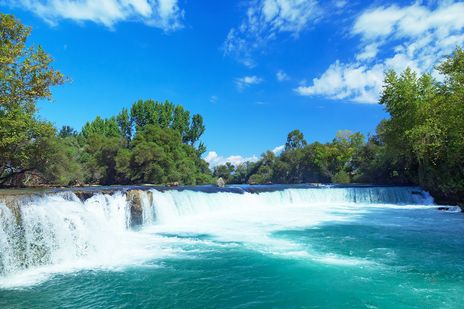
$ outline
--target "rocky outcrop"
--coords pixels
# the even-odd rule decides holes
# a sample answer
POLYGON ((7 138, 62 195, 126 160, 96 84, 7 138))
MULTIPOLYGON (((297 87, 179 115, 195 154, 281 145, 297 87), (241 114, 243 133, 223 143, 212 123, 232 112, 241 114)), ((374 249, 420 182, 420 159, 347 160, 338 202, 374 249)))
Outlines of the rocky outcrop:
MULTIPOLYGON (((8 211, 8 208, 14 216, 15 218, 16 223, 18 226, 21 222, 21 213, 19 205, 17 202, 7 202, 3 200, 1 201, 0 202, 3 203, 6 207, 7 209, 4 211, 8 211)), ((0 207, 0 219, 4 216, 3 211, 0 207)))
POLYGON ((83 202, 84 202, 88 199, 94 196, 95 194, 94 192, 88 191, 74 191, 73 193, 83 202))
MULTIPOLYGON (((81 202, 84 202, 97 194, 113 194, 116 192, 121 192, 120 188, 89 188, 91 189, 61 190, 5 190, 0 193, 0 203, 6 206, 15 216, 17 223, 20 224, 21 220, 21 205, 29 204, 38 198, 41 198, 47 195, 59 194, 59 195, 68 200, 73 200, 77 197, 81 202)), ((144 210, 143 206, 144 198, 147 205, 153 205, 153 193, 150 191, 137 188, 125 191, 130 213, 130 224, 132 227, 142 225, 144 222, 144 210)))
POLYGON ((142 197, 143 191, 141 190, 129 190, 126 194, 126 199, 128 203, 130 208, 131 226, 135 226, 142 225, 143 223, 143 216, 142 197))
POLYGON ((37 196, 33 195, 18 195, 14 194, 16 195, 0 195, 0 203, 4 204, 8 209, 10 209, 15 218, 16 222, 16 223, 19 227, 21 224, 21 210, 20 208, 22 204, 25 204, 31 201, 35 198, 37 198, 37 196))
POLYGON ((217 180, 217 182, 216 182, 218 187, 222 188, 225 187, 225 182, 223 178, 221 177, 220 176, 217 180))

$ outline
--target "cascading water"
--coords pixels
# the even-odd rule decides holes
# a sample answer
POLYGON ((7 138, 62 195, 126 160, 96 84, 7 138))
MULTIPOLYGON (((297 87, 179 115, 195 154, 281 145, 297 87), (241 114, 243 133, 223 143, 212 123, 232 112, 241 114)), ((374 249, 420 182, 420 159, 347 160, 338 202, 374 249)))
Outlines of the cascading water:
POLYGON ((8 207, 4 204, 0 204, 0 276, 5 276, 47 265, 59 265, 71 268, 102 263, 109 263, 120 258, 121 247, 126 245, 130 219, 128 206, 125 195, 119 193, 108 195, 97 194, 83 203, 73 193, 67 193, 34 198, 26 201, 22 204, 8 207))
MULTIPOLYGON (((280 226, 292 224, 296 227, 318 222, 342 219, 336 212, 343 208, 345 212, 359 212, 358 206, 368 207, 380 204, 403 205, 415 205, 430 206, 433 202, 428 194, 415 188, 363 187, 333 188, 289 189, 257 193, 245 192, 241 194, 228 192, 207 193, 203 192, 169 190, 164 192, 155 190, 137 192, 140 205, 132 205, 125 193, 117 192, 113 194, 97 194, 83 202, 70 192, 48 195, 28 200, 23 204, 10 207, 0 203, 0 276, 6 277, 42 266, 53 265, 70 265, 80 267, 92 267, 102 263, 117 264, 133 256, 137 249, 136 231, 131 231, 131 207, 140 207, 142 214, 142 223, 146 226, 152 226, 156 233, 161 226, 166 233, 173 229, 179 229, 179 221, 184 225, 180 230, 220 234, 226 240, 251 241, 255 244, 260 238, 262 243, 269 242, 269 237, 261 231, 269 233, 280 226), (299 213, 294 209, 306 209, 304 213, 299 213), (232 222, 241 222, 233 226, 232 222)), ((153 246, 148 250, 157 250, 153 246)))
POLYGON ((252 193, 246 192, 242 194, 223 192, 211 194, 192 191, 173 191, 160 192, 152 189, 155 213, 158 222, 167 223, 177 217, 188 216, 193 214, 232 209, 247 209, 255 207, 313 207, 328 207, 365 205, 365 206, 381 204, 402 205, 433 205, 433 199, 429 194, 416 188, 406 187, 355 187, 351 188, 325 188, 303 189, 288 189, 271 192, 252 193))
POLYGON ((464 247, 464 218, 457 207, 435 205, 429 194, 414 187, 390 187, 288 186, 272 186, 202 187, 166 189, 141 187, 97 188, 79 189, 30 197, 0 196, 0 308, 59 307, 212 307, 326 307, 335 308, 358 307, 381 308, 413 307, 428 308, 456 308, 462 304, 464 247))

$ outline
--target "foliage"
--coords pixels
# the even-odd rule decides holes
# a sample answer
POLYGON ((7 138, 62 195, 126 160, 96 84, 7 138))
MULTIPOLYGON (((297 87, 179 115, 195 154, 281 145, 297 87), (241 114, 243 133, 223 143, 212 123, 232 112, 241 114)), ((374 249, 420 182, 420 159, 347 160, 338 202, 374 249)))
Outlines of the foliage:
POLYGON ((39 46, 36 48, 26 46, 26 42, 32 29, 23 25, 11 15, 0 13, 0 105, 2 110, 7 112, 10 109, 18 108, 23 112, 32 115, 36 108, 35 102, 39 99, 51 99, 51 94, 50 87, 56 85, 63 83, 64 79, 63 75, 51 67, 52 58, 39 46))
POLYGON ((52 58, 40 47, 27 46, 26 42, 31 30, 10 15, 0 14, 0 186, 14 186, 44 184, 66 185, 86 183, 105 184, 153 183, 160 184, 192 184, 213 183, 213 177, 221 177, 228 183, 248 183, 252 184, 329 182, 346 183, 356 182, 394 184, 417 184, 431 191, 439 201, 464 203, 464 77, 464 51, 458 48, 436 68, 442 77, 440 82, 428 74, 418 75, 409 68, 400 74, 391 71, 386 73, 380 102, 391 116, 378 125, 376 134, 366 139, 361 133, 340 130, 331 142, 325 143, 316 142, 308 144, 302 132, 295 129, 288 134, 284 151, 278 156, 268 150, 255 162, 245 162, 237 166, 229 163, 215 167, 212 172, 201 156, 207 149, 200 140, 205 130, 202 117, 168 101, 162 103, 151 100, 139 100, 115 116, 106 119, 98 116, 85 124, 79 132, 68 126, 62 127, 58 134, 51 123, 38 119, 36 103, 39 99, 51 99, 51 87, 64 83, 64 76, 51 66, 52 58))
POLYGON ((299 130, 295 129, 288 134, 287 139, 285 146, 285 150, 298 149, 300 149, 304 147, 307 143, 302 132, 299 130))
POLYGON ((461 163, 464 157, 464 51, 459 48, 443 62, 436 67, 445 79, 441 83, 428 74, 417 76, 410 70, 406 70, 399 76, 392 72, 388 72, 385 79, 385 86, 381 102, 392 117, 384 122, 380 137, 385 144, 386 152, 401 168, 398 173, 409 181, 420 185, 431 191, 438 199, 464 202, 464 169, 461 163))
POLYGON ((48 184, 65 185, 82 183, 109 184, 140 183, 144 182, 157 183, 175 183, 194 184, 212 182, 211 175, 206 162, 199 157, 206 151, 205 145, 199 141, 205 130, 202 116, 197 114, 190 117, 190 112, 168 101, 161 103, 150 100, 139 100, 129 109, 124 109, 116 116, 105 119, 98 116, 92 121, 87 122, 79 133, 67 125, 62 127, 58 134, 52 124, 37 119, 36 101, 40 99, 51 99, 50 87, 64 83, 64 76, 50 65, 52 60, 40 46, 36 48, 25 46, 31 29, 23 25, 11 15, 0 14, 0 185, 9 186, 48 184))
POLYGON ((18 185, 31 182, 45 177, 40 172, 53 163, 48 150, 54 144, 55 130, 50 123, 38 120, 36 116, 36 100, 41 99, 51 99, 50 87, 64 82, 63 75, 51 67, 51 58, 40 46, 36 48, 26 46, 26 42, 30 32, 30 28, 24 26, 11 15, 0 14, 0 185, 18 185))
MULTIPOLYGON (((242 183, 286 183, 329 182, 346 183, 355 182, 393 184, 417 184, 432 192, 439 201, 464 203, 464 195, 464 114, 464 51, 458 47, 453 54, 436 67, 444 78, 442 82, 437 81, 429 74, 418 76, 410 68, 399 74, 392 71, 386 73, 383 92, 380 101, 391 116, 378 125, 377 134, 366 139, 362 134, 348 131, 339 131, 332 142, 324 144, 318 143, 307 144, 302 132, 293 129, 288 135, 284 151, 277 157, 271 156, 269 152, 263 155, 258 162, 248 162, 235 168, 228 167, 225 179, 242 183)), ((218 171, 224 167, 217 167, 215 175, 219 175, 218 171)))
POLYGON ((175 105, 168 101, 161 103, 150 100, 139 100, 132 105, 130 110, 124 109, 115 117, 104 119, 97 117, 92 121, 85 124, 78 138, 83 148, 84 155, 81 160, 87 175, 86 182, 104 184, 150 183, 163 184, 173 183, 186 184, 212 183, 211 175, 206 163, 201 157, 205 150, 204 144, 200 143, 195 147, 196 142, 204 131, 201 115, 194 115, 190 120, 190 112, 179 105, 175 105))
POLYGON ((78 132, 71 127, 66 125, 59 130, 58 136, 62 138, 71 137, 77 137, 78 133, 78 132))
POLYGON ((337 133, 337 137, 330 143, 323 144, 316 142, 311 144, 307 144, 302 133, 296 130, 288 134, 289 147, 278 156, 270 151, 265 152, 257 162, 244 162, 236 167, 229 163, 225 165, 216 166, 213 170, 214 177, 221 177, 228 183, 246 183, 255 184, 278 183, 299 183, 322 182, 327 183, 333 181, 347 183, 351 182, 355 174, 353 162, 355 156, 365 145, 363 134, 357 133, 352 133, 348 131, 341 131, 337 133), (298 143, 292 143, 297 139, 298 143))

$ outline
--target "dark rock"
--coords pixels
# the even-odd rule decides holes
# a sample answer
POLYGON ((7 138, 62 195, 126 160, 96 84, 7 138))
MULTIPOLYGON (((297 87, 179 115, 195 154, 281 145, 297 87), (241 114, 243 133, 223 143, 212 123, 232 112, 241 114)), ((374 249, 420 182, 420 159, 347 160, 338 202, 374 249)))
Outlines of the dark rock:
POLYGON ((143 190, 128 190, 126 196, 126 200, 128 201, 130 209, 131 219, 131 227, 141 225, 143 224, 143 217, 142 198, 141 194, 143 194, 143 190))
POLYGON ((84 191, 74 191, 74 194, 83 202, 95 195, 95 193, 94 192, 84 191))

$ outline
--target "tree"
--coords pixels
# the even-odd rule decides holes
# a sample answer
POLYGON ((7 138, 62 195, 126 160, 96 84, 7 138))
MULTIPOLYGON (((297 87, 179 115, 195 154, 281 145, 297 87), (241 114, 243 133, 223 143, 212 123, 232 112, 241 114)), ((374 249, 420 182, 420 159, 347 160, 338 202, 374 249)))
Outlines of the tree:
POLYGON ((287 139, 285 146, 285 150, 298 149, 300 149, 304 147, 307 143, 302 132, 299 130, 295 129, 288 134, 287 139))
POLYGON ((418 77, 409 68, 399 76, 391 72, 387 74, 381 102, 390 114, 390 118, 383 123, 383 129, 380 135, 381 140, 385 144, 386 154, 393 164, 400 167, 398 173, 412 183, 418 184, 431 191, 437 197, 449 201, 460 202, 464 201, 464 170, 461 163, 464 158, 464 108, 462 103, 464 98, 464 52, 459 48, 436 68, 444 77, 442 82, 435 81, 429 73, 418 77))
POLYGON ((64 76, 51 66, 52 59, 39 45, 37 48, 25 46, 32 29, 23 25, 11 15, 0 14, 0 185, 23 185, 27 174, 32 175, 37 178, 42 178, 39 172, 49 161, 50 157, 45 145, 49 144, 55 136, 55 130, 50 123, 37 120, 36 115, 36 102, 40 99, 51 99, 51 87, 64 83, 64 76))
POLYGON ((0 92, 0 105, 2 110, 6 111, 17 108, 26 113, 33 114, 36 109, 36 101, 39 99, 51 99, 51 86, 63 84, 64 80, 63 75, 51 66, 52 58, 39 46, 36 48, 26 46, 26 42, 31 32, 31 28, 23 25, 11 15, 0 13, 0 92))
POLYGON ((302 173, 302 182, 309 183, 315 183, 319 182, 326 183, 331 181, 332 173, 329 168, 330 146, 316 142, 306 146, 302 151, 302 161, 301 165, 302 173))
POLYGON ((173 119, 174 105, 175 104, 173 104, 167 100, 163 103, 157 103, 156 105, 158 109, 159 120, 159 124, 161 128, 167 128, 171 127, 173 119))
POLYGON ((132 137, 132 122, 130 118, 128 110, 125 108, 123 108, 116 118, 118 123, 119 128, 121 135, 125 138, 126 142, 126 145, 129 145, 130 142, 132 137))
POLYGON ((188 141, 190 145, 194 145, 199 139, 205 131, 205 127, 203 123, 203 118, 200 114, 196 114, 194 115, 193 115, 191 124, 190 128, 188 141))
POLYGON ((152 124, 158 124, 158 119, 159 115, 155 109, 155 101, 151 100, 142 101, 144 100, 139 100, 132 105, 130 112, 131 122, 135 125, 136 129, 141 128, 147 125, 152 124))
POLYGON ((72 128, 72 127, 66 125, 62 127, 59 132, 58 135, 60 138, 73 137, 77 137, 78 134, 77 131, 72 128))
POLYGON ((177 105, 174 110, 174 113, 173 120, 171 128, 179 132, 182 138, 182 140, 185 144, 188 140, 189 136, 189 134, 190 112, 185 110, 184 109, 181 105, 177 105))
POLYGON ((213 168, 213 176, 217 178, 222 178, 225 182, 226 183, 233 183, 233 175, 235 171, 235 166, 229 162, 225 162, 227 163, 219 165, 213 168))
POLYGON ((119 127, 118 122, 114 116, 108 119, 104 119, 99 116, 97 116, 94 120, 85 124, 82 129, 81 134, 86 139, 96 135, 100 136, 122 138, 123 136, 121 132, 119 127))

